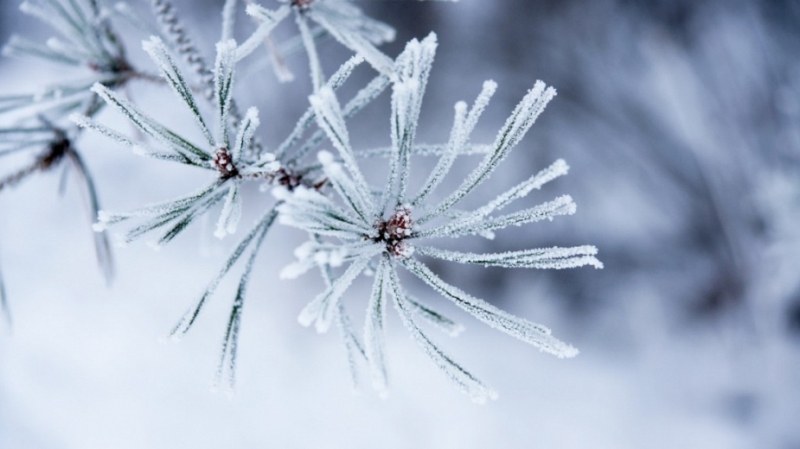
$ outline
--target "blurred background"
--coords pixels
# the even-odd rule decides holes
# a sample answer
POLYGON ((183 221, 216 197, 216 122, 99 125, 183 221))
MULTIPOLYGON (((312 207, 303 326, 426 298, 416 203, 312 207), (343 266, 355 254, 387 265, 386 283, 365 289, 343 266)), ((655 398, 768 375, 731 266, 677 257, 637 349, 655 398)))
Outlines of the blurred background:
MULTIPOLYGON (((436 340, 455 358, 500 392, 498 401, 478 407, 456 391, 415 346, 392 313, 388 336, 392 390, 388 400, 378 399, 366 386, 353 394, 344 357, 335 334, 321 336, 296 324, 296 312, 322 287, 312 275, 295 282, 276 278, 303 235, 278 227, 265 245, 249 292, 239 348, 239 384, 234 396, 209 391, 235 285, 227 282, 189 335, 180 344, 162 341, 186 307, 196 299, 234 243, 215 241, 201 224, 157 253, 142 243, 116 250, 118 277, 108 289, 95 269, 90 230, 77 187, 58 197, 58 174, 42 175, 0 195, 0 259, 14 317, 13 328, 0 337, 0 448, 393 448, 800 448, 800 54, 800 1, 599 1, 465 0, 458 2, 357 1, 368 14, 394 25, 399 37, 383 51, 396 56, 408 39, 436 31, 440 44, 422 116, 421 142, 446 141, 454 101, 474 99, 484 79, 495 79, 501 87, 475 136, 489 142, 512 108, 537 78, 557 87, 559 94, 487 188, 471 199, 477 205, 559 158, 567 159, 572 172, 527 200, 541 202, 567 192, 579 203, 577 215, 500 233, 494 241, 470 240, 471 250, 495 251, 536 246, 593 244, 599 247, 605 270, 523 271, 431 264, 445 279, 514 313, 544 324, 583 351, 575 360, 556 360, 446 308, 468 327, 462 337, 436 340)), ((86 135, 78 142, 95 174, 104 206, 124 210, 200 188, 209 175, 135 157, 104 139, 86 135)), ((303 54, 286 56, 296 80, 281 85, 270 68, 250 61, 242 68, 237 94, 261 110, 266 144, 279 142, 305 108, 309 85, 303 54)), ((7 59, 0 62, 0 92, 30 91, 65 74, 42 63, 7 59)), ((174 0, 208 58, 219 33, 219 0, 174 0)), ((353 124, 354 143, 364 147, 388 144, 388 97, 384 96, 353 124)), ((19 13, 16 2, 6 1, 0 9, 0 39, 18 33, 44 41, 50 32, 19 13)), ((160 88, 141 84, 130 89, 137 101, 178 124, 192 122, 169 111, 178 104, 160 88)), ((243 226, 255 219, 272 198, 249 191, 243 226)), ((329 74, 348 52, 331 40, 320 44, 329 74)), ((149 68, 138 43, 145 35, 125 27, 128 46, 137 65, 149 68)), ((347 302, 358 318, 366 305, 365 286, 358 286, 347 302)), ((373 74, 359 69, 353 90, 373 74)), ((127 126, 109 112, 102 121, 127 126)), ((416 292, 436 303, 433 292, 420 288, 416 292)), ((253 28, 243 19, 239 39, 253 28)), ((148 12, 147 2, 131 1, 132 6, 148 12)), ((293 35, 293 23, 278 32, 293 35)))

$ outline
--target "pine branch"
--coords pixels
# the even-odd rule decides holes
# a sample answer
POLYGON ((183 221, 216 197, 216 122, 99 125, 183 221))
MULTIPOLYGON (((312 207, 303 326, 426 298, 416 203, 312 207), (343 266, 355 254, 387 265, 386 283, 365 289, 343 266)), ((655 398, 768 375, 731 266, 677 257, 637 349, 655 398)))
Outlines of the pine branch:
POLYGON ((544 248, 482 254, 445 250, 416 244, 420 239, 434 237, 458 237, 475 234, 491 238, 494 231, 574 213, 576 206, 568 194, 534 207, 498 216, 494 214, 568 172, 568 166, 561 160, 509 189, 482 207, 469 211, 453 209, 455 204, 488 179, 491 174, 523 137, 555 93, 540 82, 521 101, 488 149, 469 143, 469 137, 497 87, 492 81, 485 83, 472 108, 461 102, 456 104, 454 122, 447 144, 416 149, 415 136, 422 100, 436 45, 435 35, 424 40, 410 42, 395 64, 397 72, 392 75, 391 148, 364 152, 360 155, 387 155, 390 167, 385 191, 374 194, 368 186, 351 143, 344 114, 333 89, 325 86, 309 98, 318 122, 338 156, 324 151, 318 153, 319 167, 336 197, 330 197, 318 189, 298 188, 275 192, 283 203, 279 208, 279 222, 318 236, 294 251, 297 261, 284 269, 281 277, 296 277, 315 267, 347 267, 301 312, 300 323, 307 326, 314 323, 318 332, 326 332, 350 285, 368 268, 376 267, 367 308, 364 333, 365 351, 374 385, 381 395, 386 392, 387 377, 384 348, 385 311, 388 292, 404 325, 434 363, 463 391, 480 403, 497 395, 441 351, 420 329, 414 318, 423 318, 450 334, 459 333, 461 327, 418 301, 409 299, 402 289, 394 267, 401 266, 454 304, 486 324, 560 358, 575 357, 577 349, 555 338, 548 328, 510 314, 445 282, 418 260, 418 256, 427 256, 453 262, 510 268, 561 269, 588 266, 603 268, 594 246, 544 248), (484 158, 456 190, 437 203, 428 206, 424 201, 441 182, 458 156, 474 153, 477 147, 484 158), (411 155, 441 155, 433 171, 416 196, 408 193, 411 155), (437 224, 426 226, 426 221, 435 219, 437 224), (414 198, 414 205, 408 204, 406 198, 414 198), (417 208, 423 211, 417 220, 417 208))
MULTIPOLYGON (((456 208, 462 200, 487 181, 528 132, 556 92, 539 80, 521 100, 489 146, 472 142, 472 135, 498 86, 487 80, 471 106, 457 101, 447 142, 433 145, 416 142, 422 107, 437 47, 436 34, 409 42, 397 58, 392 59, 377 48, 395 37, 391 26, 368 17, 348 0, 290 0, 272 10, 247 1, 246 11, 258 24, 240 46, 235 43, 236 21, 240 1, 226 0, 220 9, 221 33, 213 66, 207 63, 170 0, 150 0, 161 31, 142 44, 160 72, 160 82, 169 87, 202 135, 202 143, 194 143, 185 129, 171 129, 119 92, 132 79, 156 79, 128 65, 123 45, 96 0, 28 0, 22 10, 48 23, 59 35, 43 43, 15 37, 6 48, 6 54, 38 57, 64 66, 89 68, 86 77, 47 86, 37 95, 0 96, 0 112, 28 112, 28 117, 13 126, 0 129, 0 157, 35 148, 41 149, 33 161, 0 179, 0 191, 67 161, 79 177, 92 219, 96 218, 95 250, 108 279, 114 270, 105 231, 108 226, 132 223, 120 238, 125 243, 153 234, 156 247, 175 239, 197 219, 219 206, 215 235, 221 238, 236 232, 245 206, 242 194, 247 182, 260 182, 271 188, 277 199, 235 247, 213 279, 172 330, 174 338, 188 333, 221 283, 241 258, 245 258, 222 341, 216 383, 234 387, 240 332, 249 281, 274 221, 305 231, 310 239, 295 251, 296 260, 281 271, 281 278, 294 278, 318 268, 326 287, 301 310, 297 321, 324 333, 335 323, 340 333, 354 384, 358 383, 358 361, 364 359, 374 388, 384 396, 389 384, 386 344, 387 309, 390 302, 408 332, 433 363, 461 390, 480 403, 497 394, 443 352, 418 325, 418 320, 455 337, 464 327, 405 292, 396 269, 402 267, 444 298, 482 322, 559 358, 574 357, 578 350, 554 337, 548 328, 506 312, 447 283, 419 259, 425 257, 462 264, 531 269, 603 268, 594 246, 536 248, 501 252, 476 253, 442 249, 421 240, 425 238, 493 237, 495 231, 576 213, 576 205, 569 195, 500 215, 501 211, 568 172, 569 166, 561 159, 472 211, 456 208), (283 47, 306 50, 311 86, 309 106, 272 154, 264 150, 258 131, 261 121, 256 107, 240 113, 234 91, 240 89, 239 64, 265 42, 269 48, 272 32, 293 13, 298 34, 283 47), (72 142, 87 128, 140 155, 199 168, 214 178, 192 193, 118 214, 100 210, 94 179, 72 142), (356 115, 391 86, 389 146, 355 151, 349 127, 356 115), (373 275, 363 328, 363 343, 359 341, 344 304, 350 287, 363 275, 373 275), (326 79, 316 40, 328 35, 355 54, 326 79), (481 160, 456 189, 434 203, 430 200, 460 156, 479 155, 481 160), (337 93, 364 61, 379 74, 342 104, 337 93), (133 137, 104 124, 99 114, 105 104, 121 113, 142 135, 133 137), (388 178, 376 188, 368 183, 361 164, 369 157, 388 164, 388 178), (416 157, 437 157, 435 165, 417 190, 411 181, 416 157), (69 114, 74 127, 56 127, 50 120, 69 114), (335 151, 317 151, 327 141, 335 151), (200 105, 198 87, 210 108, 200 105), (190 81, 178 60, 188 64, 190 81)), ((116 14, 143 30, 149 26, 124 4, 117 4, 116 14)), ((0 277, 0 306, 8 313, 4 285, 0 277)))

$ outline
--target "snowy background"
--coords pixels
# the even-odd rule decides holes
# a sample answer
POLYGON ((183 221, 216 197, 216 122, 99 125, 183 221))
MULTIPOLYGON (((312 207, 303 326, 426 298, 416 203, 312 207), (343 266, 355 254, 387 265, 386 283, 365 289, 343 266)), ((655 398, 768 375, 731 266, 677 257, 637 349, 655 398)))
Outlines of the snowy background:
MULTIPOLYGON (((367 388, 354 394, 336 334, 321 336, 296 324, 297 312, 321 287, 313 277, 281 282, 277 276, 303 235, 280 227, 269 238, 252 283, 240 340, 238 388, 233 396, 209 392, 234 286, 228 282, 182 343, 165 342, 163 338, 217 269, 234 240, 219 242, 200 224, 158 253, 141 243, 116 251, 118 277, 108 289, 95 268, 88 220, 75 184, 59 198, 57 173, 39 176, 0 196, 0 255, 14 318, 14 328, 0 336, 0 449, 309 448, 488 448, 800 448, 800 55, 800 3, 793 1, 601 1, 463 0, 453 3, 361 1, 370 14, 396 26, 399 39, 383 50, 397 55, 406 39, 436 31, 441 42, 423 113, 423 141, 446 140, 454 101, 473 98, 484 79, 496 79, 501 88, 477 133, 488 141, 516 102, 537 78, 555 86, 560 93, 496 178, 515 182, 562 156, 573 170, 533 199, 543 200, 569 192, 579 205, 578 215, 501 234, 492 242, 475 241, 475 249, 496 250, 541 245, 597 244, 607 268, 549 272, 434 266, 446 279, 516 314, 550 325, 556 334, 582 349, 576 360, 557 360, 455 313, 468 328, 457 340, 438 339, 442 346, 500 392, 498 401, 475 406, 431 366, 392 314, 388 337, 392 388, 388 400, 379 399, 367 388)), ((85 136, 80 142, 107 208, 122 210, 196 189, 209 175, 140 159, 100 138, 85 136)), ((298 77, 292 84, 278 85, 271 70, 250 64, 238 93, 260 108, 268 143, 278 142, 304 108, 308 85, 302 56, 288 60, 298 77)), ((0 93, 34 89, 62 75, 39 62, 0 61, 0 93)), ((175 0, 208 56, 218 33, 218 1, 175 0)), ((388 143, 388 101, 384 95, 354 128, 355 142, 364 146, 388 143)), ((13 32, 46 39, 48 33, 17 11, 16 1, 1 2, 0 36, 4 42, 13 32)), ((169 113, 177 104, 158 87, 135 85, 136 100, 178 124, 191 120, 169 113)), ((252 222, 271 198, 249 191, 244 224, 252 222)), ((337 44, 322 44, 330 69, 347 56, 337 44)), ((131 30, 128 43, 135 63, 147 67, 137 41, 144 37, 131 30)), ((364 294, 354 293, 348 302, 353 310, 363 309, 364 294)), ((14 161, 3 159, 0 174, 10 171, 14 161)))

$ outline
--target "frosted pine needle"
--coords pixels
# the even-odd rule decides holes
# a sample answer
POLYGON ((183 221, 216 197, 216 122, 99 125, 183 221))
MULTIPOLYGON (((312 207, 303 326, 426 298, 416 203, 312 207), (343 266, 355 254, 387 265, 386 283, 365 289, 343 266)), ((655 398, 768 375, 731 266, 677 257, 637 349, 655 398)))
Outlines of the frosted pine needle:
POLYGON ((397 272, 399 267, 417 277, 446 299, 484 323, 560 358, 576 356, 578 349, 555 338, 548 328, 514 316, 445 282, 426 266, 420 256, 467 264, 513 268, 561 269, 587 266, 602 268, 594 246, 541 248, 501 253, 476 254, 438 249, 422 240, 433 237, 456 238, 470 234, 484 234, 575 212, 575 204, 567 195, 533 207, 504 215, 497 212, 568 172, 566 163, 560 160, 476 210, 453 213, 453 206, 488 179, 497 166, 522 139, 556 92, 538 81, 513 111, 483 159, 457 190, 430 206, 425 200, 440 184, 453 161, 469 143, 470 135, 497 85, 487 81, 471 109, 462 102, 456 105, 453 129, 437 165, 419 193, 410 196, 408 180, 421 101, 436 49, 435 35, 422 41, 412 40, 396 61, 392 97, 390 168, 386 189, 381 198, 372 195, 353 151, 341 108, 332 89, 324 88, 310 98, 318 120, 338 155, 321 152, 318 159, 326 178, 340 202, 314 189, 299 188, 291 192, 277 192, 285 203, 279 206, 280 222, 326 238, 323 242, 313 241, 301 246, 296 253, 298 260, 283 272, 288 277, 299 275, 314 266, 343 267, 343 273, 301 311, 299 320, 304 325, 314 324, 318 331, 326 331, 349 286, 368 269, 375 268, 364 333, 365 348, 374 385, 383 393, 387 380, 383 347, 386 303, 391 302, 408 330, 431 360, 463 391, 479 402, 495 397, 495 393, 445 354, 416 324, 416 318, 425 317, 452 335, 459 330, 452 321, 409 298, 402 288, 397 272))

